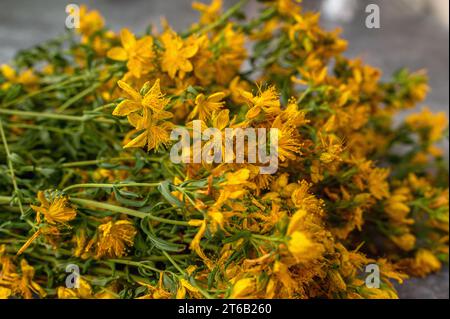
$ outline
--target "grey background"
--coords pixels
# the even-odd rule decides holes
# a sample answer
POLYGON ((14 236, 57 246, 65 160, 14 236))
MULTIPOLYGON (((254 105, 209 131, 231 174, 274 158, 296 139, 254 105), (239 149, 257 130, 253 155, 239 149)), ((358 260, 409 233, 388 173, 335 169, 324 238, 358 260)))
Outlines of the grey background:
MULTIPOLYGON (((354 19, 349 22, 338 22, 322 19, 323 26, 330 29, 338 26, 344 28, 343 37, 349 40, 349 49, 347 55, 351 57, 361 57, 366 62, 382 69, 384 77, 388 77, 396 70, 402 67, 406 67, 412 70, 427 69, 430 79, 431 92, 424 104, 429 106, 434 111, 443 111, 449 114, 449 31, 429 10, 413 10, 407 0, 359 0, 354 19), (366 14, 364 9, 367 3, 377 3, 381 9, 381 29, 367 29, 364 24, 366 14)), ((116 31, 123 27, 128 27, 137 32, 141 32, 151 23, 159 23, 161 15, 165 17, 175 29, 180 30, 190 25, 198 16, 190 7, 191 0, 91 0, 87 1, 49 0, 0 0, 0 64, 9 62, 17 50, 27 48, 58 35, 64 32, 65 7, 68 3, 85 4, 100 11, 105 18, 107 25, 116 31)), ((449 276, 448 267, 439 274, 430 276, 425 279, 412 279, 398 287, 401 298, 449 298, 449 276)), ((303 0, 306 9, 318 9, 321 4, 319 0, 303 0)), ((258 6, 255 0, 249 4, 246 10, 251 14, 255 13, 258 6)), ((224 0, 225 6, 229 6, 238 1, 231 0, 224 0)), ((448 140, 443 144, 448 158, 448 140)))

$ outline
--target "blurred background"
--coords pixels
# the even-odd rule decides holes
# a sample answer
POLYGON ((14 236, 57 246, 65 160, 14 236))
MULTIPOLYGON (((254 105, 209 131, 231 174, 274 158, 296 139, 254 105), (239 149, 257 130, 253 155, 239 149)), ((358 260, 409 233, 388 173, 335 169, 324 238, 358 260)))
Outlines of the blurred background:
MULTIPOLYGON (((360 57, 367 63, 382 69, 384 77, 388 77, 399 68, 405 67, 411 70, 427 69, 430 80, 431 91, 424 104, 433 110, 446 112, 448 118, 449 109, 449 0, 302 0, 305 10, 320 10, 322 14, 322 24, 326 29, 343 28, 343 37, 349 41, 349 49, 347 53, 348 57, 360 57), (369 29, 364 25, 367 15, 365 11, 367 4, 377 4, 380 9, 381 25, 380 29, 369 29)), ((92 9, 98 9, 105 18, 107 25, 115 31, 127 26, 136 33, 143 32, 150 23, 159 24, 161 16, 165 17, 175 30, 181 30, 187 27, 197 19, 198 14, 191 9, 191 0, 71 0, 0 0, 0 64, 9 62, 18 50, 27 48, 65 32, 66 4, 85 4, 92 9)), ((448 267, 440 273, 423 279, 412 279, 398 287, 400 298, 449 298, 449 275, 448 267)), ((254 14, 258 9, 257 1, 251 1, 246 9, 249 14, 254 14)), ((232 6, 238 0, 223 0, 225 7, 232 6)), ((448 140, 443 144, 448 160, 448 140)), ((203 3, 210 0, 198 0, 203 3)))

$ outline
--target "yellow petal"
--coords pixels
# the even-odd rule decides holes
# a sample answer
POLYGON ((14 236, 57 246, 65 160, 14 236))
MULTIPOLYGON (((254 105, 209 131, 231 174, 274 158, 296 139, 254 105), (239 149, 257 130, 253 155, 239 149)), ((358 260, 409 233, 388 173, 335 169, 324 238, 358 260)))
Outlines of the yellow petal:
POLYGON ((197 95, 196 100, 195 98, 195 103, 196 105, 200 104, 205 101, 205 97, 204 94, 200 93, 202 94, 197 95))
POLYGON ((241 169, 235 172, 231 172, 226 174, 226 182, 223 183, 223 185, 239 185, 245 183, 248 179, 250 175, 250 170, 248 169, 241 169))
POLYGON ((254 97, 252 93, 250 92, 241 90, 240 94, 245 98, 249 100, 253 100, 254 97))
POLYGON ((127 64, 127 67, 129 70, 133 75, 134 76, 139 79, 140 78, 142 73, 143 73, 142 66, 141 62, 137 59, 133 58, 135 59, 130 59, 127 64))
POLYGON ((250 119, 256 118, 259 114, 261 110, 261 108, 259 107, 254 107, 249 110, 248 111, 246 115, 247 118, 250 119))
POLYGON ((120 103, 117 106, 114 110, 112 114, 115 116, 125 116, 129 115, 129 114, 137 111, 141 108, 140 104, 130 100, 125 100, 120 103))
POLYGON ((227 109, 219 111, 215 117, 214 116, 213 123, 214 127, 220 129, 218 130, 222 130, 228 125, 229 121, 229 110, 227 109))
POLYGON ((288 236, 292 235, 294 231, 298 230, 300 226, 303 222, 303 218, 305 217, 307 213, 305 210, 301 209, 300 209, 292 216, 288 227, 287 234, 288 236))
POLYGON ((128 55, 126 51, 123 48, 119 47, 115 47, 111 49, 107 52, 107 54, 108 58, 118 61, 125 61, 128 59, 128 55))
POLYGON ((192 45, 184 48, 181 53, 183 57, 188 58, 190 58, 194 56, 198 51, 198 46, 196 45, 192 45))
POLYGON ((145 58, 150 58, 153 54, 153 38, 149 36, 146 36, 141 39, 137 41, 136 48, 136 52, 140 57, 145 58))
POLYGON ((147 132, 144 132, 138 136, 124 146, 124 148, 134 148, 134 147, 138 148, 143 147, 146 145, 147 141, 147 132))
POLYGON ((137 102, 139 101, 140 102, 142 98, 139 92, 135 90, 125 82, 120 80, 117 83, 119 87, 127 93, 132 99, 133 100, 137 102))
POLYGON ((121 35, 120 33, 122 45, 128 52, 128 50, 133 48, 133 47, 136 43, 136 39, 134 35, 126 28, 125 28, 121 30, 121 35))
POLYGON ((204 220, 192 219, 188 221, 188 224, 191 226, 201 226, 204 222, 204 220))
POLYGON ((177 290, 176 297, 176 299, 185 299, 186 294, 186 290, 184 286, 180 284, 177 290))
POLYGON ((141 121, 143 117, 136 113, 130 113, 127 118, 128 118, 129 123, 134 127, 137 127, 139 125, 139 121, 141 121))
POLYGON ((230 298, 232 299, 243 298, 247 296, 252 293, 255 289, 256 287, 256 283, 254 279, 255 278, 244 278, 239 280, 234 284, 230 298))
MULTIPOLYGON (((154 109, 159 109, 158 107, 160 103, 158 103, 163 101, 160 99, 162 94, 160 90, 160 81, 158 78, 153 85, 144 96, 142 104, 147 107, 154 109)), ((143 85, 145 86, 149 85, 149 82, 147 82, 143 85)))
POLYGON ((207 100, 210 102, 219 102, 226 96, 224 92, 219 92, 215 93, 209 96, 207 100))
POLYGON ((10 80, 14 79, 16 75, 16 71, 11 67, 8 65, 5 64, 1 65, 1 70, 4 76, 5 77, 9 80, 10 80))
POLYGON ((192 292, 199 292, 198 288, 195 287, 191 284, 185 279, 181 278, 183 279, 180 279, 180 283, 188 290, 192 292))
POLYGON ((43 191, 39 191, 37 195, 37 197, 40 202, 44 207, 48 207, 49 205, 48 201, 47 200, 43 191))
MULTIPOLYGON (((191 72, 193 70, 193 66, 191 62, 188 60, 182 60, 180 61, 179 62, 179 69, 184 72, 191 72)), ((180 78, 182 77, 181 75, 180 78)))

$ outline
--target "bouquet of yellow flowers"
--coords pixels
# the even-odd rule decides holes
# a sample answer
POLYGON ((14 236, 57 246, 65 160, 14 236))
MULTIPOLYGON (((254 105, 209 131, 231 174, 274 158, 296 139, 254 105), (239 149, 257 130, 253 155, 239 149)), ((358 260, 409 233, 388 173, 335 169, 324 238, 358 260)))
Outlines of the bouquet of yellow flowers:
POLYGON ((100 12, 79 8, 79 28, 51 41, 18 53, 13 64, 0 66, 0 298, 397 298, 392 279, 400 283, 409 276, 425 276, 440 269, 448 260, 449 209, 448 166, 437 144, 448 133, 446 114, 433 114, 426 108, 394 125, 394 115, 423 101, 428 91, 426 74, 399 70, 390 81, 381 81, 381 72, 357 59, 345 58, 346 41, 339 37, 339 31, 324 31, 319 25, 319 13, 303 12, 297 0, 262 0, 260 15, 247 19, 241 9, 249 1, 243 0, 224 12, 221 0, 213 0, 211 4, 193 3, 193 8, 201 13, 199 21, 184 32, 175 32, 165 20, 160 30, 153 26, 140 36, 125 28, 117 34, 106 28, 100 12), (258 132, 259 155, 270 151, 271 172, 264 172, 264 156, 256 157, 250 146, 258 132), (193 142, 175 149, 174 132, 193 142), (228 148, 235 139, 249 145, 248 150, 228 148), (375 269, 370 281, 366 269, 375 269))

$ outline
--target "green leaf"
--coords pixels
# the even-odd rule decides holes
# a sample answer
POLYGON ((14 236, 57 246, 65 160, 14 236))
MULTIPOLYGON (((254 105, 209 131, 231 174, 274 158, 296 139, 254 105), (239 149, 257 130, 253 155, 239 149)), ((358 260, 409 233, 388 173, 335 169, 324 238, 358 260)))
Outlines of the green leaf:
POLYGON ((152 229, 151 228, 149 223, 150 221, 148 217, 145 218, 141 220, 141 227, 144 232, 153 244, 159 249, 165 251, 176 252, 180 252, 184 250, 185 250, 186 246, 184 245, 179 244, 175 244, 159 238, 154 234, 152 229))
POLYGON ((137 198, 140 198, 140 195, 132 192, 121 190, 116 187, 113 187, 113 191, 116 199, 120 203, 127 206, 134 207, 144 207, 148 202, 150 195, 148 193, 146 198, 142 200, 138 200, 137 198), (132 197, 136 199, 130 199, 123 196, 125 196, 132 197))
POLYGON ((178 207, 184 207, 184 203, 183 203, 170 192, 174 191, 171 189, 171 185, 172 186, 169 181, 164 181, 163 183, 162 181, 158 187, 158 189, 161 194, 169 203, 178 207))

